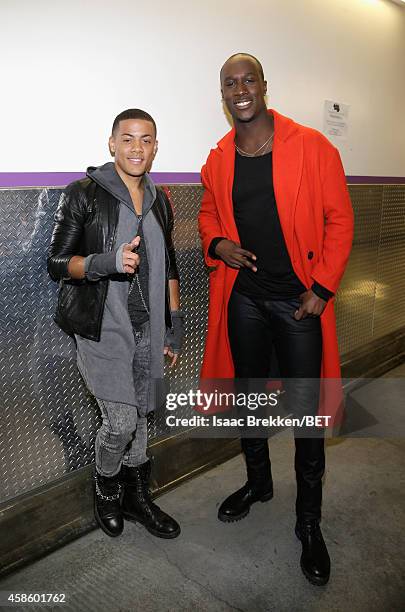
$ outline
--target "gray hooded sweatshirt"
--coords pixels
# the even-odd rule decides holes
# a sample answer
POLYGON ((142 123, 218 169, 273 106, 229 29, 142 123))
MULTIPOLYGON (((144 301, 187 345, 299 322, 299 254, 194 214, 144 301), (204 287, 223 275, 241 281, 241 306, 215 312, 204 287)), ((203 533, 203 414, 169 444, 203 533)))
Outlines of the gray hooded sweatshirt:
MULTIPOLYGON (((149 266, 149 310, 150 332, 150 371, 149 398, 145 407, 135 388, 132 365, 136 347, 131 323, 128 312, 128 300, 129 282, 124 274, 116 280, 110 279, 106 299, 99 343, 76 335, 78 368, 92 394, 99 399, 133 405, 143 415, 160 406, 164 398, 163 376, 164 358, 163 354, 165 331, 165 288, 166 278, 164 237, 160 226, 151 210, 152 205, 156 197, 156 188, 149 175, 144 174, 145 189, 142 209, 144 237, 149 266)), ((102 166, 88 169, 87 176, 115 197, 120 202, 119 217, 114 248, 118 247, 123 243, 129 243, 137 235, 138 219, 128 189, 117 173, 113 163, 107 163, 102 166)))

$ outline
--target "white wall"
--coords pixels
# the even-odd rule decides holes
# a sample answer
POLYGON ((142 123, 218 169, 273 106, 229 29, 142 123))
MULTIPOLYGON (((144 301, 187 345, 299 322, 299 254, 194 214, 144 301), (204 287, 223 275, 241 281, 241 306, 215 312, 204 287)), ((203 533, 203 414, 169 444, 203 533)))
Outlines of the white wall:
POLYGON ((387 0, 205 0, 198 2, 183 0, 93 0, 0 0, 0 59, 1 65, 0 128, 1 132, 0 172, 82 171, 88 164, 99 164, 109 159, 106 143, 114 116, 127 107, 139 107, 151 112, 158 124, 160 150, 153 169, 158 172, 198 172, 209 150, 229 127, 221 107, 218 77, 219 67, 229 55, 237 51, 251 52, 262 61, 269 84, 269 105, 305 124, 322 129, 323 100, 334 99, 351 105, 349 140, 339 147, 348 175, 405 175, 405 9, 387 0))

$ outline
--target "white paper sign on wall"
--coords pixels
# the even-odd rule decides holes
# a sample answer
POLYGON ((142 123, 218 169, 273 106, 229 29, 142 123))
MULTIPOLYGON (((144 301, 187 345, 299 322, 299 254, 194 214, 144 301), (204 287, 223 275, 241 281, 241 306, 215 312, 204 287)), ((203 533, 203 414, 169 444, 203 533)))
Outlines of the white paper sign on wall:
POLYGON ((349 105, 338 102, 337 101, 325 100, 324 105, 323 132, 329 138, 333 138, 341 140, 347 140, 348 136, 349 118, 349 105))

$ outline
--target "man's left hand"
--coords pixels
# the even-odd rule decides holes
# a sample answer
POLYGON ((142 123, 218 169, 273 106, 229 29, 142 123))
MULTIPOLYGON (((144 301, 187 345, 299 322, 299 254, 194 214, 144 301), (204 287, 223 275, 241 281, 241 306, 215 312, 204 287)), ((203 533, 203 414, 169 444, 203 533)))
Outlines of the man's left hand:
POLYGON ((163 352, 165 356, 167 355, 171 360, 169 364, 169 367, 172 368, 176 363, 178 359, 179 355, 179 353, 174 353, 170 346, 165 346, 163 352))
POLYGON ((170 367, 174 366, 178 358, 181 351, 184 336, 183 313, 181 310, 175 310, 171 312, 172 324, 172 328, 166 330, 164 351, 164 355, 168 355, 171 359, 170 367))
POLYGON ((308 317, 317 317, 321 315, 327 303, 326 301, 319 297, 310 289, 300 295, 302 303, 299 309, 295 311, 294 316, 295 319, 298 320, 304 319, 308 317))

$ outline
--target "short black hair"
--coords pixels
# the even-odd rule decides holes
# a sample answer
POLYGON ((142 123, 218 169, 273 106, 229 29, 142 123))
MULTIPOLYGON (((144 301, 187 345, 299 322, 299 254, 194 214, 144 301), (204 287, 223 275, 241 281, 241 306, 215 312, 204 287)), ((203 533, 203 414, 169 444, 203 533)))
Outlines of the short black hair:
POLYGON ((156 124, 154 120, 150 114, 140 109, 127 109, 122 112, 115 117, 112 127, 112 135, 117 130, 119 125, 120 121, 131 119, 138 119, 147 121, 152 123, 154 127, 156 137, 157 133, 157 129, 156 124))
POLYGON ((257 65, 259 70, 259 73, 264 82, 265 78, 264 77, 264 73, 262 65, 258 59, 254 56, 248 53, 243 52, 239 52, 232 55, 226 60, 221 68, 220 73, 220 79, 221 77, 222 71, 224 66, 227 62, 235 57, 240 56, 244 56, 249 58, 256 62, 257 65))

